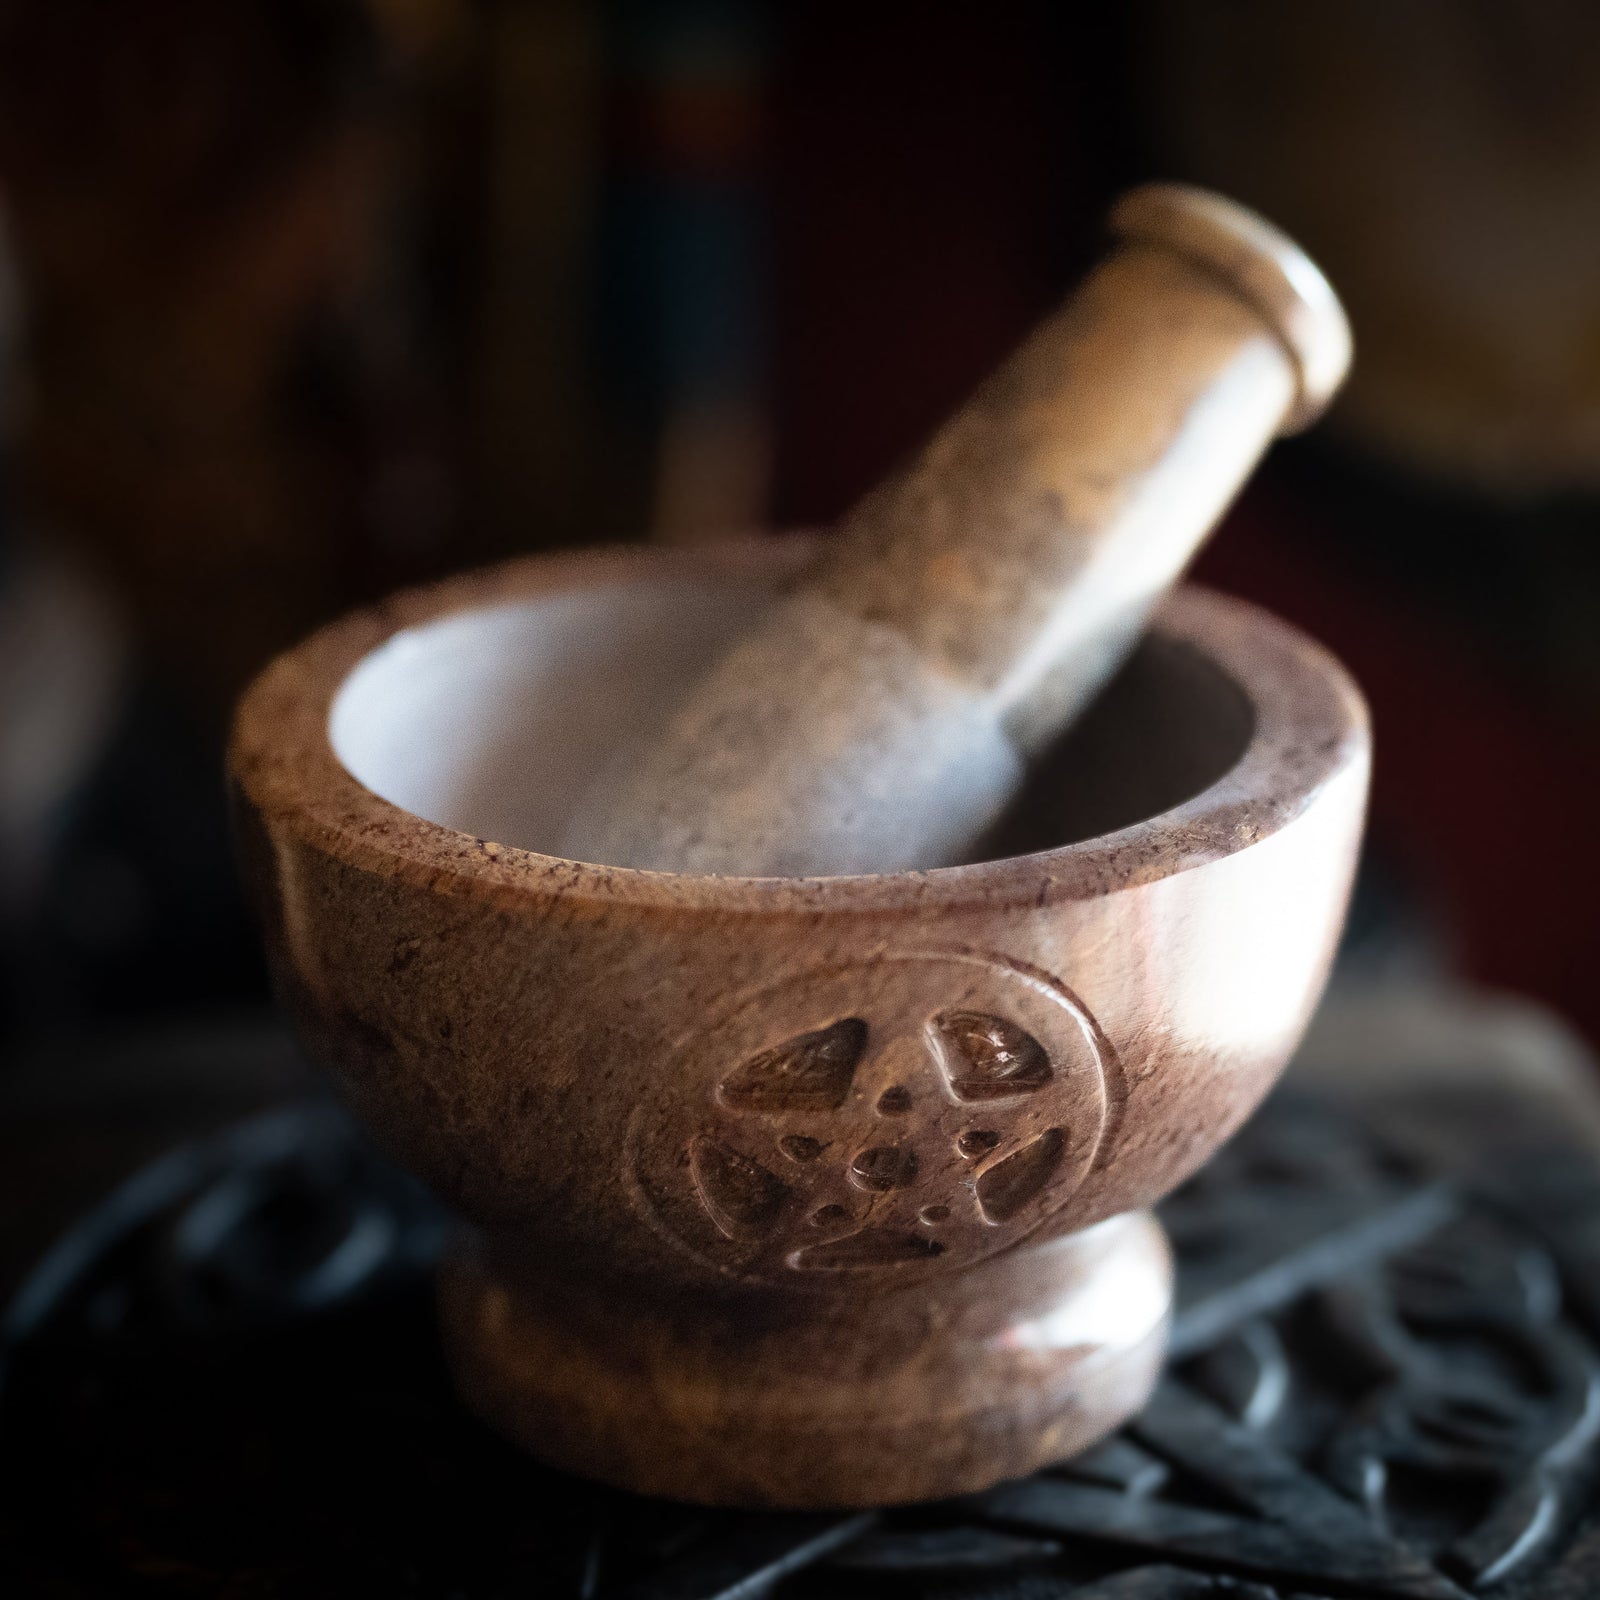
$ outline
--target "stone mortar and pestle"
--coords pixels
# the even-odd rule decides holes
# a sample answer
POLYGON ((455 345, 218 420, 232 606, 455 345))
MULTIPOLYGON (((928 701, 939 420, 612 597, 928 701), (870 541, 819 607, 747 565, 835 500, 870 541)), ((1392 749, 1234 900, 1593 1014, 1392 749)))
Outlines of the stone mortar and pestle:
POLYGON ((532 558, 407 594, 335 623, 270 665, 240 703, 229 758, 242 852, 282 1004, 376 1141, 435 1190, 464 1223, 441 1272, 441 1325, 461 1394, 481 1417, 546 1461, 632 1490, 727 1506, 836 1507, 917 1501, 982 1488, 1083 1450, 1139 1408, 1161 1364, 1172 1291, 1170 1251, 1149 1209, 1233 1134, 1283 1069, 1321 992, 1344 913, 1365 806, 1370 742, 1360 694, 1323 649, 1259 609, 1173 583, 1273 437, 1314 419, 1344 376, 1350 336, 1333 291, 1293 244, 1250 213, 1202 191, 1152 185, 1121 200, 1108 257, 908 465, 867 496, 831 540, 757 539, 697 553, 639 547, 532 558))

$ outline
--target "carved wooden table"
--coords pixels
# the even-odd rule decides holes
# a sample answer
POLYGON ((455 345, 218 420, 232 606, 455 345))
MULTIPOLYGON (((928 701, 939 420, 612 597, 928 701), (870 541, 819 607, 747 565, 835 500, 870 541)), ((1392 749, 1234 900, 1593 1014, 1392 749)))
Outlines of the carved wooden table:
POLYGON ((1197 1596, 1574 1597, 1600 1592, 1600 1107, 1571 1044, 1536 1015, 1460 998, 1344 1009, 1242 1136, 1162 1210, 1180 1253, 1180 1307, 1171 1372, 1136 1423, 1076 1462, 970 1500, 881 1515, 741 1516, 638 1500, 562 1477, 523 1458, 468 1417, 451 1395, 436 1345, 428 1274, 444 1225, 428 1200, 368 1153, 340 1112, 298 1097, 148 1163, 58 1239, 10 1301, 0 1404, 0 1585, 7 1593, 220 1595, 629 1596, 700 1600, 761 1594, 1156 1600, 1197 1596))

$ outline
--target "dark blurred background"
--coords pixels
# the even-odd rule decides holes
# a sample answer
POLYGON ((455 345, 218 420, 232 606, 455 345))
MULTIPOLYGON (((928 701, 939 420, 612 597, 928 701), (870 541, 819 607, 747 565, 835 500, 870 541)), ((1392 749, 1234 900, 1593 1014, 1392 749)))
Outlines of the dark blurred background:
POLYGON ((1538 996, 1600 1040, 1600 852, 1593 846, 1600 697, 1600 7, 1575 3, 1127 4, 1096 9, 996 0, 934 7, 621 0, 0 0, 0 1039, 18 1044, 257 1007, 266 989, 230 859, 219 767, 228 706, 267 656, 349 605, 455 568, 552 545, 630 537, 693 541, 740 528, 827 522, 949 410, 1091 260, 1108 199, 1145 176, 1193 178, 1258 206, 1310 249, 1347 299, 1359 353, 1349 394, 1314 437, 1278 448, 1200 564, 1200 577, 1282 611, 1342 654, 1372 698, 1379 742, 1372 831, 1345 971, 1377 983, 1467 979, 1538 996))

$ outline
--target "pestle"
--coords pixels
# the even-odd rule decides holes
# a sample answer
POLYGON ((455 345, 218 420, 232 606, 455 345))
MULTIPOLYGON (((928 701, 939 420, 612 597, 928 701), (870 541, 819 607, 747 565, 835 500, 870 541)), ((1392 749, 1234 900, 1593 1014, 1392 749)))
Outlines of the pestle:
POLYGON ((1053 739, 1111 675, 1274 436, 1299 430, 1321 413, 1349 366, 1350 336, 1341 306, 1320 271, 1291 241, 1254 214, 1207 191, 1153 184, 1127 193, 1110 213, 1111 253, 909 462, 857 503, 825 554, 693 688, 656 736, 593 787, 569 826, 562 854, 600 864, 715 875, 818 876, 917 869, 960 860, 1015 794, 1029 757, 1053 739))

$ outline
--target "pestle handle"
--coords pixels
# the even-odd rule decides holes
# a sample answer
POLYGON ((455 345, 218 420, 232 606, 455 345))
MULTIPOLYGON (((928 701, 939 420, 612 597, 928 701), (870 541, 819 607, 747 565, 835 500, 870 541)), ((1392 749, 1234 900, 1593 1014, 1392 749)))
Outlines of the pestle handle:
POLYGON ((1128 193, 1110 215, 1114 249, 910 462, 857 504, 825 557, 696 688, 654 742, 593 792, 569 831, 566 853, 596 862, 684 871, 776 876, 900 870, 956 859, 997 816, 1020 782, 1025 757, 1053 737, 1112 673, 1274 436, 1306 426, 1325 406, 1349 365, 1349 327, 1327 280, 1292 242, 1253 213, 1199 189, 1156 184, 1128 193))
POLYGON ((1328 282, 1295 244, 1251 212, 1202 190, 1163 184, 1136 189, 1122 199, 1109 218, 1116 249, 939 431, 905 471, 879 486, 845 518, 839 542, 807 586, 841 608, 898 630, 933 664, 992 696, 1024 750, 1051 738, 1116 667, 1155 602, 1175 581, 1275 434, 1302 428, 1319 414, 1345 375, 1351 348, 1348 324, 1328 282))

